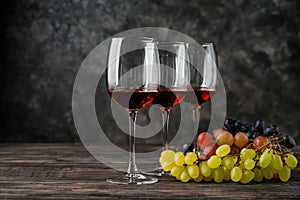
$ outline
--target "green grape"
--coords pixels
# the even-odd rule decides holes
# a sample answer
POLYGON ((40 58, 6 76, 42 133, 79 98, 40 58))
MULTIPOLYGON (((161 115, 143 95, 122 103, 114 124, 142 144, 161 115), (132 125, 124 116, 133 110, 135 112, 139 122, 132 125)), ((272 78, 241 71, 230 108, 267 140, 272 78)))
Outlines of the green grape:
POLYGON ((289 155, 285 158, 285 162, 288 167, 292 169, 296 168, 298 164, 298 161, 296 157, 292 154, 287 154, 289 155))
POLYGON ((188 152, 185 157, 185 163, 189 165, 190 165, 197 161, 198 159, 198 158, 195 152, 188 152))
POLYGON ((234 164, 236 164, 238 160, 238 156, 232 156, 232 157, 234 164))
POLYGON ((207 177, 211 175, 211 169, 208 167, 207 162, 203 161, 204 162, 200 162, 199 167, 200 173, 205 177, 207 177))
POLYGON ((165 161, 161 156, 159 159, 159 163, 162 165, 165 161))
POLYGON ((161 166, 163 170, 167 172, 171 170, 175 165, 175 163, 174 162, 170 162, 166 161, 162 163, 161 166))
POLYGON ((257 155, 256 154, 255 150, 246 148, 243 148, 240 153, 240 158, 244 160, 249 159, 255 159, 253 158, 257 155))
POLYGON ((270 166, 277 171, 281 169, 283 167, 283 163, 281 157, 279 156, 280 155, 274 154, 272 159, 271 164, 270 166))
POLYGON ((257 168, 254 168, 254 181, 257 182, 262 182, 263 180, 263 174, 261 170, 257 168))
POLYGON ((224 166, 229 169, 232 169, 234 166, 234 162, 232 157, 224 157, 222 161, 223 166, 224 166))
POLYGON ((240 152, 240 155, 244 155, 245 153, 246 150, 247 152, 247 148, 242 148, 240 152))
POLYGON ((225 181, 231 180, 229 179, 231 178, 230 175, 231 169, 229 169, 224 166, 223 165, 224 176, 225 177, 223 177, 225 181))
POLYGON ((279 170, 278 174, 281 181, 284 182, 288 181, 291 175, 291 169, 286 165, 284 165, 281 170, 279 170))
POLYGON ((207 160, 207 164, 209 168, 214 169, 220 166, 222 160, 218 156, 214 155, 212 156, 207 160))
POLYGON ((178 166, 183 166, 184 162, 185 162, 185 157, 183 153, 184 152, 176 152, 174 155, 174 163, 178 166))
POLYGON ((257 154, 254 149, 249 149, 248 152, 248 158, 251 159, 256 159, 254 158, 258 155, 257 154))
POLYGON ((185 167, 183 166, 178 166, 176 165, 172 167, 171 171, 171 175, 175 177, 181 174, 185 167))
POLYGON ((243 164, 245 168, 245 169, 250 170, 254 168, 255 166, 255 161, 251 159, 246 159, 243 164))
POLYGON ((213 178, 216 183, 221 183, 223 181, 224 177, 224 172, 223 167, 217 167, 217 168, 213 170, 213 178))
POLYGON ((259 159, 257 163, 256 161, 256 167, 260 167, 259 159))
POLYGON ((241 177, 240 182, 244 184, 248 183, 253 179, 255 175, 253 171, 249 170, 244 170, 242 175, 242 179, 241 177))
POLYGON ((160 161, 162 161, 161 164, 164 162, 169 162, 169 163, 174 161, 174 158, 175 152, 171 150, 164 150, 161 154, 160 161))
POLYGON ((243 172, 242 174, 242 169, 239 167, 236 166, 232 168, 231 171, 231 180, 235 182, 241 181, 239 180, 241 179, 243 172))
POLYGON ((201 182, 203 180, 204 176, 203 175, 199 173, 199 176, 198 177, 193 179, 195 182, 201 182))
POLYGON ((213 180, 213 175, 214 171, 213 173, 214 170, 212 170, 210 175, 208 177, 204 177, 203 179, 205 182, 209 182, 213 180))
POLYGON ((271 169, 273 173, 273 175, 278 173, 279 170, 276 170, 273 166, 272 161, 271 164, 269 166, 271 169))
POLYGON ((216 155, 219 157, 223 157, 229 154, 231 150, 230 146, 227 144, 222 144, 224 145, 219 146, 216 151, 216 155))
POLYGON ((180 176, 180 180, 183 182, 188 182, 191 178, 189 174, 188 173, 187 168, 185 168, 182 172, 180 176))
POLYGON ((243 169, 245 168, 244 165, 245 160, 240 160, 239 165, 240 168, 243 169))
POLYGON ((272 160, 273 156, 273 151, 271 150, 270 152, 267 148, 262 154, 260 157, 259 162, 261 167, 264 168, 268 167, 270 164, 272 160))
POLYGON ((197 178, 199 175, 199 167, 195 164, 187 166, 188 172, 188 173, 191 177, 192 178, 197 178))
POLYGON ((272 179, 273 177, 273 171, 272 170, 269 166, 265 168, 260 169, 262 170, 262 172, 263 176, 268 180, 272 179))

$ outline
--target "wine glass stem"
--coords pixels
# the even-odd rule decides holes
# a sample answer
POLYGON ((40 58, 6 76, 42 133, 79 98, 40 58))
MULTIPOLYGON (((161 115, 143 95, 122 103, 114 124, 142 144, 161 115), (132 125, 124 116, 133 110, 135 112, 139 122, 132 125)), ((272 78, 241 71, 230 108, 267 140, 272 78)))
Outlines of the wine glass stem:
POLYGON ((163 150, 167 150, 169 149, 168 146, 168 142, 169 126, 169 118, 171 109, 169 108, 163 108, 162 110, 162 114, 163 130, 163 150), (166 123, 166 125, 163 124, 166 123))
POLYGON ((193 118, 194 132, 195 136, 193 142, 193 146, 194 146, 193 150, 194 152, 199 150, 198 146, 197 145, 198 133, 198 129, 200 114, 200 106, 193 106, 193 118))
POLYGON ((137 173, 138 172, 136 164, 135 155, 135 139, 136 123, 137 111, 135 110, 129 112, 129 134, 130 132, 129 141, 129 164, 127 172, 129 175, 133 175, 137 173))

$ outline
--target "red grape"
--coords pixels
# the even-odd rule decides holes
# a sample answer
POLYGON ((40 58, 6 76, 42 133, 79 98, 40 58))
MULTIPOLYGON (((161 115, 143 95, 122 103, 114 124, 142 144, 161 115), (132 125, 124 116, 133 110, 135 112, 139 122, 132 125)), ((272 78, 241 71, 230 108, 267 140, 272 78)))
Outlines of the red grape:
POLYGON ((216 151, 219 146, 215 143, 211 143, 208 147, 207 145, 203 150, 203 154, 204 152, 205 157, 208 157, 212 156, 216 154, 216 151))
POLYGON ((260 148, 263 146, 270 141, 265 137, 263 136, 258 136, 254 139, 253 143, 253 147, 254 149, 258 149, 257 153, 262 153, 265 148, 260 148))
POLYGON ((231 150, 230 155, 236 155, 240 153, 240 148, 233 144, 231 147, 231 150))
POLYGON ((278 179, 279 177, 278 173, 274 173, 273 176, 274 179, 278 179))
POLYGON ((246 134, 242 132, 238 132, 234 137, 234 144, 241 149, 242 148, 248 144, 248 138, 246 134))
POLYGON ((231 146, 232 145, 234 140, 233 141, 233 137, 232 134, 227 131, 223 130, 223 131, 218 133, 216 139, 217 144, 220 146, 224 144, 227 144, 231 146))
POLYGON ((217 129, 213 131, 213 134, 214 138, 218 138, 217 137, 220 133, 224 131, 224 129, 217 129))
POLYGON ((209 145, 213 142, 213 136, 207 132, 202 132, 198 137, 198 145, 200 148, 204 148, 209 145))

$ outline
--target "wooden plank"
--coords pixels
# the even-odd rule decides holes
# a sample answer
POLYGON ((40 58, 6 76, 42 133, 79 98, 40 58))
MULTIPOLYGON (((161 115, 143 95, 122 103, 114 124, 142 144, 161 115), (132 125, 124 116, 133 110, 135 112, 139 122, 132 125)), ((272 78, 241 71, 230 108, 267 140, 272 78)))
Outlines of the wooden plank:
MULTIPOLYGON (((158 183, 151 185, 134 186, 130 185, 126 186, 110 184, 105 181, 107 178, 120 175, 121 173, 107 167, 98 161, 89 154, 81 144, 0 144, 0 199, 281 199, 300 199, 300 168, 293 170, 292 178, 287 183, 283 183, 278 180, 265 181, 262 183, 253 183, 245 185, 237 183, 225 182, 220 184, 203 182, 199 183, 182 183, 171 177, 161 177, 158 183)), ((298 158, 300 154, 300 147, 295 148, 298 158)))

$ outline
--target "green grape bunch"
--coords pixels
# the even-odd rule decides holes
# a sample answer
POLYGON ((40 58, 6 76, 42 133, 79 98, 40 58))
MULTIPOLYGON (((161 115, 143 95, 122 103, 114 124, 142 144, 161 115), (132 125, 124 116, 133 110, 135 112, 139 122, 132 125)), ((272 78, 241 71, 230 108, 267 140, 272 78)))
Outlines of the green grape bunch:
POLYGON ((213 181, 217 183, 221 183, 225 181, 239 182, 243 184, 251 183, 251 181, 258 182, 262 182, 263 180, 278 179, 284 182, 288 181, 290 179, 292 170, 296 168, 298 164, 298 161, 292 151, 280 145, 277 137, 269 137, 267 143, 262 143, 263 149, 259 147, 254 147, 251 143, 244 147, 237 153, 233 153, 232 149, 233 147, 227 144, 222 144, 215 149, 214 154, 204 159, 199 152, 180 152, 182 151, 175 152, 171 150, 166 150, 162 152, 159 160, 163 170, 171 173, 169 174, 182 182, 187 182, 191 181, 198 182, 208 182, 213 181))

